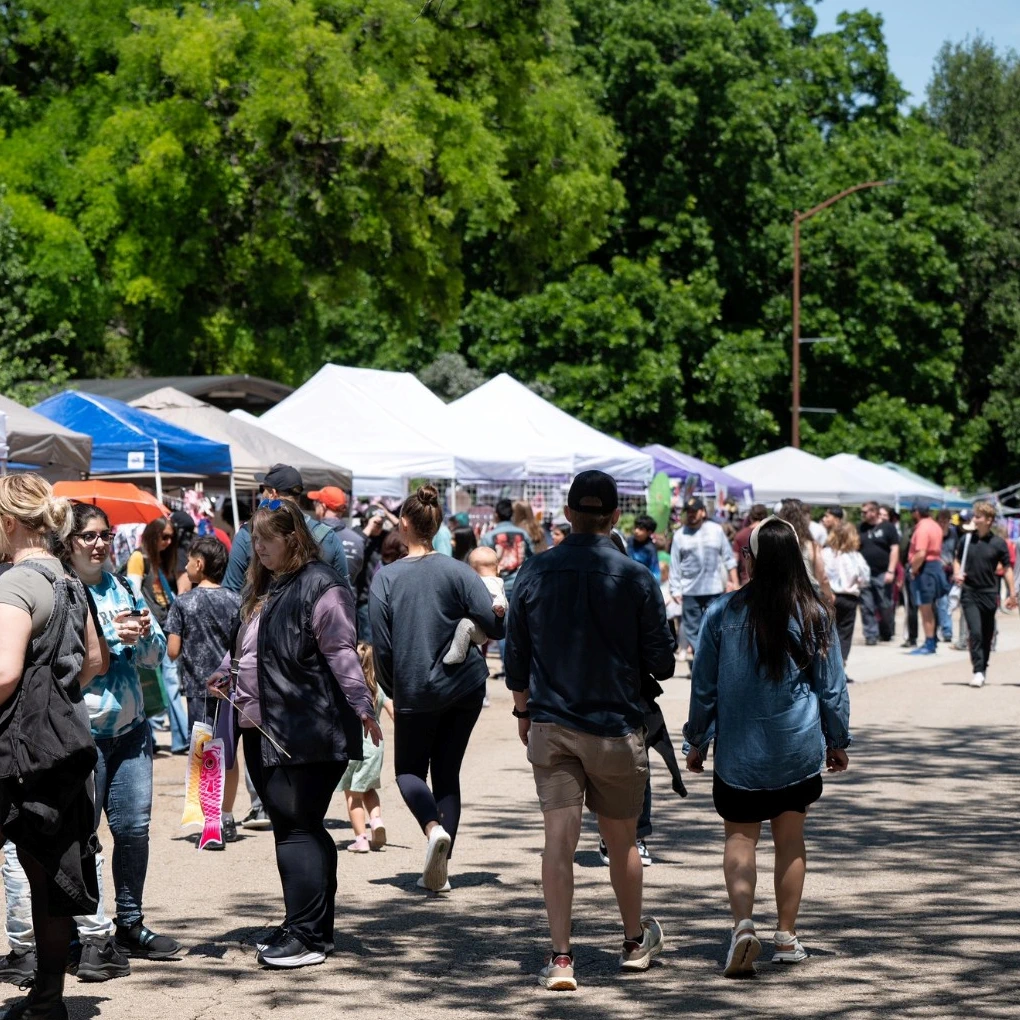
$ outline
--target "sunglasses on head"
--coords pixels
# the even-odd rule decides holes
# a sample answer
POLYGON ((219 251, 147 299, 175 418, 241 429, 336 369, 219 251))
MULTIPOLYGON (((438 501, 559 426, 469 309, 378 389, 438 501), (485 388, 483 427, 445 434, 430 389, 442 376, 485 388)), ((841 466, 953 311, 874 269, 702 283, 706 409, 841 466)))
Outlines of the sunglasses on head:
POLYGON ((274 511, 280 509, 284 502, 284 500, 277 498, 272 499, 263 499, 259 502, 258 507, 259 510, 265 510, 274 511))
POLYGON ((113 532, 109 530, 91 531, 77 533, 77 537, 86 544, 94 545, 97 541, 101 541, 105 544, 109 544, 113 537, 113 532))

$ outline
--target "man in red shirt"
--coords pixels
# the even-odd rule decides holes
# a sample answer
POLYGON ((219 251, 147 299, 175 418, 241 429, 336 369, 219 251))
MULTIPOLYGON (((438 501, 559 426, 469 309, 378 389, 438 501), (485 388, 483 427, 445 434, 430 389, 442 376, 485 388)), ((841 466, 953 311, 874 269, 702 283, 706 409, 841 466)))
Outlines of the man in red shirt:
POLYGON ((915 500, 912 509, 915 527, 910 541, 908 559, 911 576, 912 593, 915 604, 919 607, 925 638, 924 645, 908 653, 914 655, 928 655, 936 653, 935 620, 934 605, 938 599, 948 591, 948 584, 941 562, 942 530, 938 523, 931 519, 928 501, 915 500))

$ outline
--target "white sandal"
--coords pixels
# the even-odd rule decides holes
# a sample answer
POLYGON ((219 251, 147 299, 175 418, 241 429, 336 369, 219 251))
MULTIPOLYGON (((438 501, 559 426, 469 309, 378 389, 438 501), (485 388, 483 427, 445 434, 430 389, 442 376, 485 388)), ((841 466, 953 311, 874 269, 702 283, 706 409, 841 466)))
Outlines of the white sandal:
POLYGON ((808 954, 794 933, 782 931, 777 931, 774 935, 775 950, 772 959, 772 963, 798 963, 808 958, 808 954), (781 950, 779 946, 792 947, 781 950))
POLYGON ((761 944, 755 933, 754 923, 750 918, 746 918, 737 924, 731 937, 731 943, 723 976, 730 977, 755 974, 754 963, 761 951, 761 944))

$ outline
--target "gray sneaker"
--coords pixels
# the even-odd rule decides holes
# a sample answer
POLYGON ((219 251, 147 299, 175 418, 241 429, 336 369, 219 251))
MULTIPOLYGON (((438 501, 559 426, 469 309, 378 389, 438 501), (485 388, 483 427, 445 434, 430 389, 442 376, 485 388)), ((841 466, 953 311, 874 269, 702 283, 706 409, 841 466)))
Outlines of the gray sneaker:
POLYGON ((272 824, 267 813, 263 809, 258 811, 252 810, 242 819, 241 824, 243 828, 252 830, 263 831, 272 830, 272 824))
POLYGON ((658 921, 652 917, 642 918, 643 939, 639 942, 627 939, 623 943, 623 949, 620 959, 620 968, 626 970, 647 970, 652 960, 661 953, 664 946, 664 936, 662 928, 658 921))
POLYGON ((0 957, 0 981, 20 985, 30 985, 34 979, 37 963, 35 951, 30 949, 22 953, 13 950, 5 956, 0 957))

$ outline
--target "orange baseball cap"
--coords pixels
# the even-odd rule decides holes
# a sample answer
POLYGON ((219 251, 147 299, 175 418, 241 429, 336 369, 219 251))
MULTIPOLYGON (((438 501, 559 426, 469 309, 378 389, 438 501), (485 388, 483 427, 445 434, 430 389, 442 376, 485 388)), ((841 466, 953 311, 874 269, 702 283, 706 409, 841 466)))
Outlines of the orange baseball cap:
POLYGON ((334 486, 326 486, 321 490, 313 491, 308 493, 308 498, 313 501, 320 502, 331 511, 341 511, 347 508, 347 496, 343 490, 334 486))

